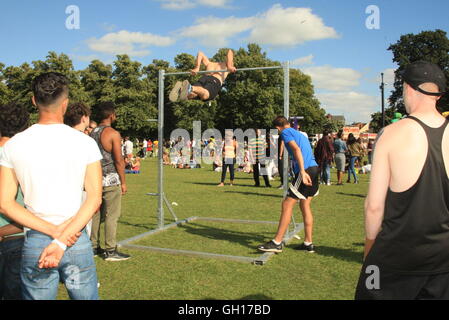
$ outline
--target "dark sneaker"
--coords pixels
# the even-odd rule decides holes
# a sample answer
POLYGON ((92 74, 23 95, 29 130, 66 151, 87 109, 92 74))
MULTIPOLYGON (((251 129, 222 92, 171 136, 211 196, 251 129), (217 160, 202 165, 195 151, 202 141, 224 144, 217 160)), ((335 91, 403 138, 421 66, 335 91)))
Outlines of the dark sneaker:
POLYGON ((310 253, 314 253, 315 252, 314 250, 314 246, 315 245, 311 244, 307 246, 307 245, 304 244, 304 243, 294 249, 298 250, 302 250, 306 251, 310 253))
POLYGON ((264 252, 270 252, 281 253, 283 250, 283 243, 276 245, 272 240, 264 244, 258 246, 257 249, 264 252))
POLYGON ((96 256, 101 256, 102 258, 103 254, 104 256, 105 250, 100 247, 98 247, 96 248, 93 249, 93 254, 94 258, 96 256))
POLYGON ((118 252, 116 248, 115 250, 111 251, 105 251, 104 256, 105 261, 121 261, 128 260, 130 257, 130 255, 118 252))
POLYGON ((172 102, 177 102, 179 98, 181 90, 182 84, 182 82, 181 81, 177 81, 175 85, 171 91, 169 95, 169 100, 172 102))
POLYGON ((180 91, 179 100, 182 101, 188 100, 188 97, 190 84, 188 80, 184 80, 182 83, 180 91))

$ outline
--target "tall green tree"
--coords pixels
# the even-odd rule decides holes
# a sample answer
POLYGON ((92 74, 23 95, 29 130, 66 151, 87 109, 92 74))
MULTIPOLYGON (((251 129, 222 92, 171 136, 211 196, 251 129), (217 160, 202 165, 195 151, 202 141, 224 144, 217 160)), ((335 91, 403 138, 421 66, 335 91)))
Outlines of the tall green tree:
POLYGON ((8 103, 12 97, 12 93, 10 89, 8 87, 6 83, 6 78, 4 74, 4 69, 5 65, 2 63, 0 63, 0 105, 2 105, 8 103))
MULTIPOLYGON (((389 46, 388 50, 393 53, 393 62, 397 63, 399 67, 395 72, 395 77, 394 88, 388 100, 389 106, 386 110, 385 123, 389 124, 393 116, 394 112, 399 112, 406 115, 405 107, 403 100, 403 80, 400 74, 405 68, 409 64, 419 60, 423 60, 435 63, 440 66, 445 73, 448 80, 449 78, 449 40, 445 31, 438 29, 434 31, 424 31, 418 34, 408 34, 401 36, 397 42, 389 46)), ((374 132, 378 132, 382 126, 382 117, 381 113, 372 113, 371 127, 374 132)), ((445 94, 438 102, 437 107, 440 112, 449 111, 449 95, 445 94)))
POLYGON ((112 77, 115 99, 115 103, 117 106, 117 122, 116 127, 125 135, 142 138, 148 135, 151 129, 151 125, 148 120, 157 116, 157 107, 155 104, 154 92, 150 91, 151 87, 148 82, 143 80, 143 73, 141 63, 132 61, 128 55, 117 55, 117 59, 114 62, 114 68, 112 73, 112 77))
MULTIPOLYGON (((425 31, 418 34, 408 34, 401 36, 399 41, 388 48, 393 54, 393 61, 397 63, 399 67, 396 71, 394 90, 389 99, 389 104, 394 110, 405 114, 405 107, 402 100, 402 84, 403 80, 399 74, 409 64, 419 60, 425 60, 439 65, 445 73, 449 80, 449 40, 445 31, 441 30, 425 31)), ((445 95, 438 103, 438 108, 442 111, 449 111, 449 96, 445 95)))

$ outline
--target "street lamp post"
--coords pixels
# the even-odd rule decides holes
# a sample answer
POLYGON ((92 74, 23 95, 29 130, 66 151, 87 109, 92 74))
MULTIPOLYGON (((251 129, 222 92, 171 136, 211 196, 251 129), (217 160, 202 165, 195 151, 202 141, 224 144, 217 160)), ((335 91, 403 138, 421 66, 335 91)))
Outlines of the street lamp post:
POLYGON ((381 92, 382 116, 382 128, 386 127, 385 126, 385 107, 384 90, 385 86, 384 81, 384 73, 381 73, 381 83, 380 90, 381 88, 381 92))

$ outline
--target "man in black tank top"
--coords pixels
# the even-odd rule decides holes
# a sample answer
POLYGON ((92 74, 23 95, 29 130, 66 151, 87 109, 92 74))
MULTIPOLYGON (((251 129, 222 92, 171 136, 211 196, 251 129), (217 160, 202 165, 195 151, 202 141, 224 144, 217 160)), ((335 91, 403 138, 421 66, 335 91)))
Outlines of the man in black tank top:
POLYGON ((129 259, 129 255, 122 253, 117 250, 117 241, 116 236, 118 223, 121 213, 121 198, 127 191, 125 176, 125 166, 121 151, 121 134, 110 126, 116 121, 115 105, 111 102, 103 102, 93 107, 97 111, 97 115, 99 122, 98 127, 93 130, 90 135, 97 143, 103 158, 101 161, 103 176, 103 184, 102 203, 100 209, 100 214, 95 215, 92 221, 92 230, 91 239, 94 255, 102 256, 107 261, 121 261, 129 259), (100 225, 102 222, 105 226, 105 246, 102 250, 100 243, 100 225))
POLYGON ((365 226, 366 236, 364 262, 355 295, 355 299, 449 299, 449 132, 448 121, 437 112, 436 103, 446 89, 446 80, 444 74, 438 66, 424 61, 419 61, 409 65, 402 74, 405 107, 409 117, 386 127, 379 135, 375 147, 371 179, 367 198, 365 204, 365 226))

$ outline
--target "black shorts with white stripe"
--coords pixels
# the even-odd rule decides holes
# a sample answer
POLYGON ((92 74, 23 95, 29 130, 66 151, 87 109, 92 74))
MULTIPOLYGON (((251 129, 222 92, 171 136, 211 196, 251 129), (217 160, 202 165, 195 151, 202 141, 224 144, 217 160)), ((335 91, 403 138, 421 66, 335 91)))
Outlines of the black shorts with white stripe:
POLYGON ((308 198, 317 196, 319 193, 319 174, 320 172, 318 166, 313 166, 306 169, 306 173, 308 173, 312 181, 312 186, 308 186, 302 183, 302 178, 300 174, 295 174, 294 180, 289 186, 287 197, 289 197, 298 200, 303 200, 308 198))

